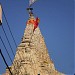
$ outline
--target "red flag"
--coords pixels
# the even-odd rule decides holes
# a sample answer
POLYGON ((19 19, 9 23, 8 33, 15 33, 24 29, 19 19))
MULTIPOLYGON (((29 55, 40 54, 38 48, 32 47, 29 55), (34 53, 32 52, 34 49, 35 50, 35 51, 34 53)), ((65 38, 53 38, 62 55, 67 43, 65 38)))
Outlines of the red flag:
POLYGON ((0 3, 0 25, 2 25, 2 7, 0 3))
POLYGON ((41 20, 37 17, 35 22, 34 23, 34 30, 37 28, 40 21, 41 20))

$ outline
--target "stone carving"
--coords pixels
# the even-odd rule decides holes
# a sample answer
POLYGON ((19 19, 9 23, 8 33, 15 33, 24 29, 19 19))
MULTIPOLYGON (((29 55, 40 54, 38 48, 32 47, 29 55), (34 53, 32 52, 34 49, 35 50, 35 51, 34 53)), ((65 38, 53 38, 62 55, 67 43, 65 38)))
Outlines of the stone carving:
MULTIPOLYGON (((24 33, 23 37, 20 44, 17 49, 16 52, 16 53, 13 63, 11 67, 11 71, 13 75, 65 75, 61 73, 56 70, 52 61, 48 53, 48 50, 47 50, 45 42, 43 37, 40 31, 39 27, 36 28, 34 32, 33 31, 33 25, 31 24, 29 25, 27 25, 25 30, 24 33)), ((9 72, 5 72, 9 74, 7 75, 11 75, 10 74, 9 72)))

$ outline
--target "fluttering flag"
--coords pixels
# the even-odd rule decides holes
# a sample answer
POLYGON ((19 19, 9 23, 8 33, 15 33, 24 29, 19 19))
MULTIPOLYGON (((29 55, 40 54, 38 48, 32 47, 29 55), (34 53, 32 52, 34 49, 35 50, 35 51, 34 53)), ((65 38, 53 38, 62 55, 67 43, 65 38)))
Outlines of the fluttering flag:
POLYGON ((36 19, 32 18, 27 21, 26 24, 28 25, 32 24, 34 26, 33 31, 37 28, 40 21, 40 20, 37 16, 36 19))
POLYGON ((29 6, 30 6, 35 2, 38 0, 29 0, 29 6))
POLYGON ((2 25, 2 7, 0 3, 0 25, 2 25))

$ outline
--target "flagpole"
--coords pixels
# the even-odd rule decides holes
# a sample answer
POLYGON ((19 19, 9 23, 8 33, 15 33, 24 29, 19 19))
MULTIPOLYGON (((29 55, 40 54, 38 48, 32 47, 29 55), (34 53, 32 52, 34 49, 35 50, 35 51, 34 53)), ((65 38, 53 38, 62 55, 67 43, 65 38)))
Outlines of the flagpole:
POLYGON ((33 17, 33 11, 32 13, 33 8, 31 7, 32 5, 36 0, 29 0, 29 8, 28 6, 27 10, 29 13, 29 15, 30 19, 32 15, 33 17))

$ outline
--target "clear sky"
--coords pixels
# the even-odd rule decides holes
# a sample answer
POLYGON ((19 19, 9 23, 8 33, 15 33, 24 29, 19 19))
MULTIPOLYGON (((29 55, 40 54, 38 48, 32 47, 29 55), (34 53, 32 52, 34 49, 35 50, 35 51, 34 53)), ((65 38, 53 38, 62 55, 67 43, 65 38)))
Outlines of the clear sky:
MULTIPOLYGON (((34 9, 33 13, 40 18, 40 22, 39 26, 42 34, 45 40, 46 44, 47 47, 51 58, 53 61, 57 70, 61 72, 68 74, 66 75, 70 74, 72 75, 74 72, 74 1, 72 0, 39 0, 32 6, 34 9)), ((18 47, 19 43, 20 44, 22 36, 23 36, 24 30, 26 26, 26 22, 28 18, 29 18, 28 13, 26 9, 28 6, 28 4, 29 0, 0 0, 1 3, 7 19, 14 37, 18 47)), ((14 53, 16 52, 16 48, 10 33, 6 22, 4 16, 3 17, 3 26, 7 35, 8 38, 14 51, 14 53)), ((5 45, 9 52, 12 59, 14 59, 14 57, 12 53, 8 43, 6 39, 3 31, 1 25, 0 27, 0 35, 2 38, 5 44, 5 45)), ((9 66, 13 63, 10 62, 10 60, 2 43, 0 39, 0 47, 5 58, 9 66)), ((6 66, 0 54, 0 74, 4 73, 5 71, 6 66)))

